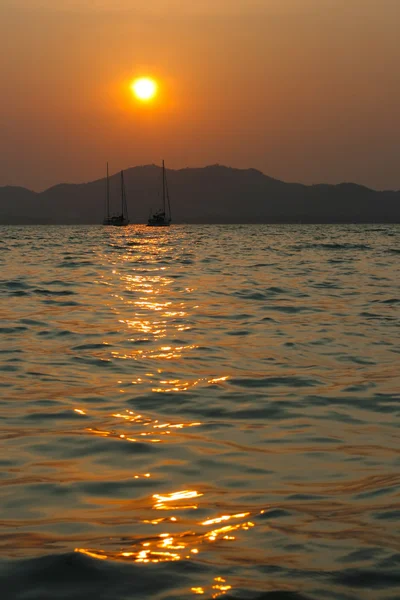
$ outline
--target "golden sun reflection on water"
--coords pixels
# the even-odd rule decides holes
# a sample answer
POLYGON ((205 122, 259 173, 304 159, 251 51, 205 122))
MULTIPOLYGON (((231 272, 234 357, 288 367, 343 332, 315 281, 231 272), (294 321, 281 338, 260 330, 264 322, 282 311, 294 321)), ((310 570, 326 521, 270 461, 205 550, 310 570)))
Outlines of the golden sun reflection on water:
MULTIPOLYGON (((195 290, 187 286, 173 295, 168 295, 176 283, 174 277, 168 277, 167 266, 141 269, 127 253, 121 259, 132 264, 133 274, 122 273, 114 262, 113 276, 119 280, 119 289, 110 294, 112 309, 126 342, 123 346, 111 347, 109 357, 112 361, 133 361, 137 361, 139 371, 126 382, 119 379, 117 384, 124 387, 142 385, 149 386, 153 393, 182 392, 201 385, 222 385, 230 376, 218 373, 202 372, 196 376, 189 373, 181 378, 174 373, 170 361, 181 361, 199 349, 196 338, 190 341, 182 336, 193 328, 191 320, 193 306, 185 299, 195 290), (170 372, 164 374, 164 365, 170 372), (145 367, 140 370, 140 362, 145 367)), ((129 503, 129 511, 137 506, 141 513, 140 521, 141 527, 149 526, 153 533, 144 537, 132 536, 130 540, 125 537, 118 547, 110 546, 108 540, 102 548, 78 547, 75 551, 96 559, 125 561, 143 564, 189 560, 202 560, 202 556, 213 544, 234 544, 238 532, 247 530, 254 525, 248 520, 251 513, 222 514, 205 519, 188 518, 186 511, 195 516, 206 492, 196 489, 181 489, 173 492, 158 491, 135 503, 129 503)), ((181 442, 185 437, 185 430, 202 426, 202 422, 155 418, 128 410, 117 410, 85 428, 87 434, 117 439, 122 443, 142 443, 181 442)), ((209 595, 214 598, 224 594, 231 588, 222 577, 216 577, 208 586, 192 588, 192 593, 209 595)), ((155 251, 160 260, 168 249, 158 244, 156 250, 149 241, 149 258, 154 261, 155 251)), ((136 472, 131 476, 135 480, 149 480, 149 485, 156 480, 156 474, 136 472)), ((90 413, 78 408, 74 411, 81 416, 91 417, 90 413)), ((121 369, 126 366, 121 362, 121 369)))
POLYGON ((177 502, 181 500, 186 500, 199 497, 203 495, 203 494, 193 490, 186 490, 184 491, 176 492, 165 495, 155 494, 154 493, 153 497, 156 501, 154 508, 158 510, 164 510, 187 509, 191 508, 193 509, 197 509, 197 505, 183 505, 168 504, 177 502))
MULTIPOLYGON (((154 266, 144 268, 140 265, 132 265, 134 273, 125 273, 121 270, 114 268, 112 273, 118 280, 117 286, 120 291, 111 294, 112 301, 112 308, 120 324, 125 326, 129 337, 127 341, 133 344, 146 342, 150 344, 168 338, 172 339, 192 329, 192 325, 188 321, 194 307, 190 307, 185 297, 195 291, 187 286, 169 297, 165 297, 171 290, 176 280, 168 274, 168 268, 157 264, 153 257, 157 256, 162 260, 163 254, 170 252, 168 247, 164 245, 163 240, 151 241, 140 238, 142 252, 146 249, 153 252, 147 256, 142 254, 142 259, 148 259, 153 262, 154 266)), ((147 359, 159 361, 179 360, 187 353, 199 347, 195 344, 179 345, 166 343, 156 348, 150 347, 119 350, 112 350, 111 359, 146 361, 147 359)), ((153 380, 153 392, 185 390, 198 382, 182 382, 167 390, 153 380)), ((132 262, 128 254, 122 258, 122 262, 132 262)))
POLYGON ((233 515, 224 515, 220 517, 218 517, 214 519, 210 519, 203 522, 202 521, 202 525, 211 525, 221 523, 221 522, 236 518, 244 518, 250 515, 250 514, 251 513, 247 512, 246 513, 242 513, 233 515))
MULTIPOLYGON (((231 585, 227 584, 225 579, 221 577, 215 577, 213 583, 210 587, 211 598, 216 598, 220 596, 225 594, 232 589, 231 585)), ((208 589, 207 587, 203 587, 199 586, 200 587, 192 587, 191 590, 195 595, 204 595, 208 589)))
MULTIPOLYGON (((184 352, 195 349, 198 346, 191 344, 193 345, 177 346, 174 347, 170 346, 161 346, 157 348, 148 350, 136 349, 129 352, 111 351, 112 358, 124 360, 153 359, 163 359, 168 360, 181 358, 184 352)), ((146 323, 141 323, 142 330, 145 331, 146 323)), ((214 381, 222 381, 222 379, 217 379, 214 381)))
MULTIPOLYGON (((86 548, 76 548, 75 551, 89 556, 93 558, 128 561, 136 563, 154 563, 185 560, 201 560, 201 554, 208 551, 210 545, 216 543, 220 544, 235 541, 235 537, 227 534, 232 532, 241 530, 245 531, 250 529, 255 524, 245 519, 251 514, 247 512, 230 515, 223 515, 198 523, 196 527, 197 531, 181 531, 176 533, 164 532, 154 536, 133 540, 130 547, 116 551, 86 548), (203 531, 204 527, 222 522, 227 522, 232 519, 238 521, 220 528, 203 531)), ((172 510, 188 508, 184 505, 175 505, 176 502, 193 498, 199 498, 202 494, 194 490, 185 490, 164 495, 158 494, 152 495, 158 502, 152 507, 157 510, 164 509, 166 503, 175 503, 168 507, 172 510)), ((212 589, 218 595, 231 589, 222 578, 215 578, 212 589)), ((165 519, 156 519, 152 521, 142 521, 156 525, 166 521, 165 519)), ((170 518, 169 523, 171 527, 179 521, 175 518, 170 518)), ((192 588, 193 593, 202 593, 197 591, 204 588, 192 588)))
MULTIPOLYGON (((102 437, 113 438, 128 442, 153 443, 160 443, 166 439, 166 436, 177 436, 183 429, 201 426, 202 422, 173 422, 169 421, 165 422, 138 414, 126 409, 125 413, 114 413, 108 416, 117 420, 116 426, 119 427, 120 424, 125 424, 124 431, 119 431, 113 427, 109 428, 88 427, 84 430, 89 434, 96 435, 102 437), (162 439, 157 436, 164 436, 162 439), (128 426, 130 429, 128 433, 128 426)), ((88 413, 78 409, 74 409, 74 412, 83 416, 89 416, 88 413)))
MULTIPOLYGON (((198 349, 199 345, 195 343, 176 343, 188 331, 192 329, 193 310, 200 307, 187 299, 196 290, 188 286, 176 289, 176 274, 170 276, 170 267, 162 266, 155 260, 155 256, 162 260, 164 254, 168 254, 170 250, 164 240, 150 240, 139 238, 137 242, 141 248, 141 259, 151 259, 153 265, 145 268, 140 264, 134 262, 130 255, 122 256, 120 270, 116 268, 119 263, 113 262, 113 279, 118 281, 109 284, 119 290, 109 295, 112 299, 111 306, 123 331, 127 334, 128 346, 110 349, 110 361, 137 361, 141 363, 150 360, 160 364, 172 361, 180 361, 198 349), (124 273, 123 264, 128 262, 134 273, 124 273)), ((152 393, 164 393, 183 392, 200 385, 222 384, 228 379, 228 375, 223 376, 187 377, 180 379, 166 377, 162 379, 157 375, 149 376, 141 374, 130 382, 124 382, 124 388, 120 392, 126 392, 128 385, 151 385, 152 393)), ((162 369, 157 372, 162 374, 162 369)))

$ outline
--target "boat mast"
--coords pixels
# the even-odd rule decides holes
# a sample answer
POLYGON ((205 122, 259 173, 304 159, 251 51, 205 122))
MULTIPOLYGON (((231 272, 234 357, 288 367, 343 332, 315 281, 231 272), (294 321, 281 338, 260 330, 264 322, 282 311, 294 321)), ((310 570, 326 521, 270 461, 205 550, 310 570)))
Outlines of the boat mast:
POLYGON ((107 219, 111 218, 110 217, 109 210, 109 170, 108 161, 107 163, 107 169, 106 188, 106 211, 107 219))

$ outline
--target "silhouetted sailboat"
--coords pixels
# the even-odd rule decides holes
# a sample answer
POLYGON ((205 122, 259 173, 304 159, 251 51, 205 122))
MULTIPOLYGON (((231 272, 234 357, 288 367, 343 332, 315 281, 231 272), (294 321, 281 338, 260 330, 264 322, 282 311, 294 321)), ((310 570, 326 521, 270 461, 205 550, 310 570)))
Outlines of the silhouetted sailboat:
POLYGON ((163 159, 162 166, 162 189, 163 205, 159 210, 152 214, 150 211, 150 216, 148 220, 148 226, 169 226, 171 222, 171 212, 170 203, 164 163, 163 159), (166 200, 168 204, 168 217, 166 211, 166 200))
POLYGON ((106 192, 106 216, 103 222, 103 225, 110 226, 127 226, 129 222, 126 199, 126 192, 124 182, 124 178, 123 171, 121 171, 121 214, 117 215, 110 216, 109 207, 109 185, 108 162, 107 165, 107 169, 106 192))

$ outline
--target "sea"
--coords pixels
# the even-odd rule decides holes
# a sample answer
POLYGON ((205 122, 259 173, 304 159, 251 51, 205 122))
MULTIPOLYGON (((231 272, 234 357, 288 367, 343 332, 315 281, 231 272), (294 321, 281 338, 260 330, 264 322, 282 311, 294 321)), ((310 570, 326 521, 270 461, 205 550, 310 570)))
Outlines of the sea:
POLYGON ((400 225, 312 225, 174 225, 169 228, 80 226, 0 226, 1 346, 0 457, 0 596, 2 600, 188 600, 196 597, 250 600, 400 600, 400 225))

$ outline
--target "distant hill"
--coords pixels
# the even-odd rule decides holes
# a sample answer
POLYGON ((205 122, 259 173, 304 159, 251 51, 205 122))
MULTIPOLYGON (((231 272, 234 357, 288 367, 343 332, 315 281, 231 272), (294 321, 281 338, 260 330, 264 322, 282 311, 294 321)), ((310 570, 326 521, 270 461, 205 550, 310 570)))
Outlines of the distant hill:
MULTIPOLYGON (((306 185, 287 183, 273 179, 254 169, 241 170, 217 165, 201 168, 191 168, 167 171, 172 208, 173 223, 317 223, 375 222, 400 223, 400 191, 375 191, 355 184, 323 185, 306 185)), ((0 224, 82 224, 101 223, 104 217, 105 195, 105 179, 82 184, 60 184, 40 193, 17 187, 0 187, 0 224)), ((151 208, 155 209, 160 205, 161 169, 154 165, 133 167, 124 172, 127 193, 129 217, 132 223, 145 223, 151 208)), ((110 177, 111 208, 117 212, 119 206, 119 173, 110 177)))

